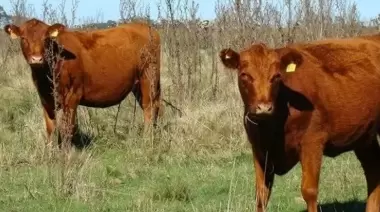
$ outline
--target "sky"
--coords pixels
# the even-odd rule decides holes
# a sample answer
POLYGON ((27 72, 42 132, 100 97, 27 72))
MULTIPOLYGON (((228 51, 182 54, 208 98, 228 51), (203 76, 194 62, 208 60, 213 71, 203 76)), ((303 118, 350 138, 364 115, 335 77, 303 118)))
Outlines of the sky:
MULTIPOLYGON (((77 13, 78 18, 94 17, 101 12, 103 21, 112 20, 116 20, 120 18, 119 9, 119 4, 120 0, 80 0, 78 8, 77 13)), ((375 16, 380 13, 380 0, 356 0, 359 10, 361 17, 367 19, 375 16)), ((215 17, 214 7, 217 0, 193 0, 199 4, 199 9, 198 16, 202 19, 211 19, 215 17)), ((157 4, 161 1, 163 5, 166 0, 139 0, 145 5, 149 5, 152 19, 157 19, 157 4)), ((37 14, 40 15, 42 11, 41 7, 43 0, 27 0, 27 4, 32 4, 35 8, 37 14)), ((3 5, 7 13, 11 13, 11 7, 10 0, 1 0, 5 2, 0 4, 3 5)), ((68 12, 71 7, 71 2, 75 0, 66 0, 66 9, 68 12)), ((60 0, 49 0, 53 5, 53 7, 59 4, 60 0)))

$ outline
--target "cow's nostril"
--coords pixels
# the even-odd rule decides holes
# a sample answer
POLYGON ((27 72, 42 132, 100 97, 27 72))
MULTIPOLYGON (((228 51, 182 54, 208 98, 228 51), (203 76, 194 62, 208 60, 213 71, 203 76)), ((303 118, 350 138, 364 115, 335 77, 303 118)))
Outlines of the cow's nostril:
POLYGON ((33 63, 42 63, 43 59, 41 56, 32 56, 30 62, 33 63))
POLYGON ((268 113, 271 113, 273 109, 273 105, 271 104, 258 104, 256 107, 256 113, 259 114, 266 113, 264 114, 268 113))

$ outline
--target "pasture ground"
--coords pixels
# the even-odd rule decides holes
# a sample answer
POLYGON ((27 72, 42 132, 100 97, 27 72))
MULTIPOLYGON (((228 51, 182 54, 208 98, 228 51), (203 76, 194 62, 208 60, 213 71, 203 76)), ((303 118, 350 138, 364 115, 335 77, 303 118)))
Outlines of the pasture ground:
MULTIPOLYGON (((133 117, 134 100, 132 94, 122 103, 116 133, 113 130, 117 106, 107 109, 92 109, 80 108, 79 123, 82 130, 93 137, 93 144, 87 149, 73 151, 70 159, 62 160, 57 149, 47 150, 44 145, 45 127, 38 97, 31 80, 29 69, 21 55, 11 57, 1 69, 0 90, 0 212, 49 211, 163 211, 167 212, 192 211, 208 212, 215 211, 254 211, 254 186, 252 156, 242 125, 242 106, 235 82, 227 71, 221 73, 220 83, 223 90, 218 90, 218 99, 202 98, 210 90, 206 83, 200 88, 196 99, 178 104, 185 114, 180 118, 168 106, 156 137, 139 135, 142 119, 141 110, 137 107, 135 120, 133 117)), ((346 153, 336 159, 324 158, 321 179, 319 199, 322 211, 364 211, 364 202, 366 195, 366 188, 362 169, 352 153, 346 153)), ((305 211, 305 205, 300 192, 300 169, 299 165, 286 175, 276 179, 268 211, 305 211)), ((168 94, 170 80, 164 69, 162 83, 164 98, 173 100, 168 94)), ((204 71, 205 79, 211 74, 204 71)))

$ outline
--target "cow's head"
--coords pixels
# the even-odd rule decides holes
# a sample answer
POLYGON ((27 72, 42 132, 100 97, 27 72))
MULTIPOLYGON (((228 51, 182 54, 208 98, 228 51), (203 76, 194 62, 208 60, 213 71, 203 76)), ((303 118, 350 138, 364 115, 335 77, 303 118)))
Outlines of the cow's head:
POLYGON ((252 46, 248 49, 239 53, 236 52, 231 49, 223 49, 220 53, 220 58, 225 67, 238 71, 238 82, 241 96, 245 105, 246 112, 257 118, 264 118, 272 115, 275 109, 275 104, 279 91, 280 84, 286 75, 295 70, 296 66, 300 66, 303 61, 302 55, 297 50, 286 48, 280 50, 270 49, 265 44, 261 43, 252 46))
POLYGON ((27 62, 32 66, 41 66, 44 62, 44 40, 46 32, 48 25, 41 21, 37 19, 30 19, 21 25, 17 26, 12 24, 9 24, 4 27, 4 31, 13 39, 20 39, 20 43, 22 52, 27 62))

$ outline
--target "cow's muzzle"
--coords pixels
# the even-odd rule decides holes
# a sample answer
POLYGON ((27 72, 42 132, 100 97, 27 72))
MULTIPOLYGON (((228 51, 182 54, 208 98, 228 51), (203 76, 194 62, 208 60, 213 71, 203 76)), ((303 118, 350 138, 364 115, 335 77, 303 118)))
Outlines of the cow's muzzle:
POLYGON ((39 65, 43 64, 43 57, 41 56, 31 56, 29 59, 29 64, 32 65, 39 65))
POLYGON ((272 103, 261 103, 257 104, 257 105, 255 109, 255 115, 259 115, 257 116, 264 115, 270 115, 274 112, 273 111, 274 108, 272 103))

